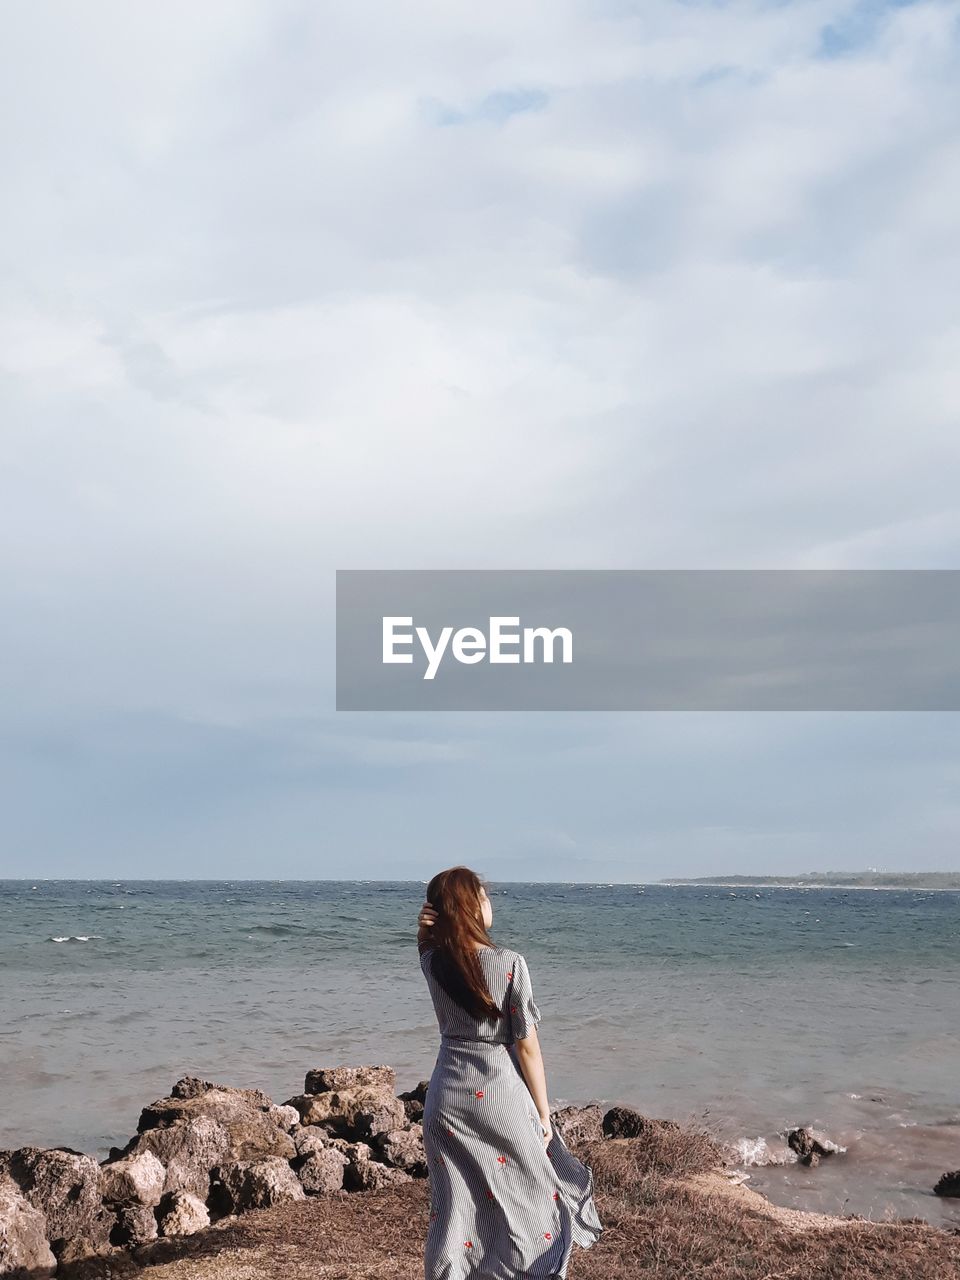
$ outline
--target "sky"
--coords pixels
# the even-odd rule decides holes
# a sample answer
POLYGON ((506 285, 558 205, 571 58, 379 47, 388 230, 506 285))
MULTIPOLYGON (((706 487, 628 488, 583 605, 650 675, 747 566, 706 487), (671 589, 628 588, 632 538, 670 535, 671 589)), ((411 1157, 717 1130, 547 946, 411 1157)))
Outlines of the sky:
POLYGON ((512 0, 510 4, 148 0, 80 6, 37 0, 6 9, 0 53, 0 274, 0 877, 418 878, 463 860, 494 879, 651 880, 669 876, 849 868, 960 869, 960 722, 955 714, 353 714, 334 711, 334 571, 339 568, 960 568, 960 134, 960 12, 953 2, 512 0))

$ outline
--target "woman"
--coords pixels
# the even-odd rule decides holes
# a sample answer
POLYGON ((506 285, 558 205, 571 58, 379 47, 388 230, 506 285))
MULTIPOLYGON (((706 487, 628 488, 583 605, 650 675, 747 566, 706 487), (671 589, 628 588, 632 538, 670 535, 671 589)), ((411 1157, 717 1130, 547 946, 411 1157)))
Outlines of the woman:
POLYGON ((441 1032, 441 1045, 426 1095, 423 1129, 430 1181, 430 1217, 425 1250, 425 1280, 506 1280, 564 1278, 574 1243, 588 1249, 603 1232, 593 1200, 593 1173, 571 1153, 551 1126, 543 1062, 536 1029, 542 1017, 534 1001, 528 966, 522 954, 491 942, 492 906, 480 877, 468 868, 459 865, 433 876, 419 917, 418 948, 441 1032))

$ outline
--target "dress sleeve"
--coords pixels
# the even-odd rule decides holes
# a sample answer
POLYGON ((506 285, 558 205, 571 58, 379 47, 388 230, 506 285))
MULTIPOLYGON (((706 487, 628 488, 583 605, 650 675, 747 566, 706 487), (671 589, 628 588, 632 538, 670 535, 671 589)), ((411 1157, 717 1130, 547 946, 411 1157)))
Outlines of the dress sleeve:
POLYGON ((511 982, 509 990, 512 1037, 514 1041, 526 1038, 541 1020, 542 1015, 534 1000, 530 976, 526 960, 522 955, 516 954, 513 961, 511 982))

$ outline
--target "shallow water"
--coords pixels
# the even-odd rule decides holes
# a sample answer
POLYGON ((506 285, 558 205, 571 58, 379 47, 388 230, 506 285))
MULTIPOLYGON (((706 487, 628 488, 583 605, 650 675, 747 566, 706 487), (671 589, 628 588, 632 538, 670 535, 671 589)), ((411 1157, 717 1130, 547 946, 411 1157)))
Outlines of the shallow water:
MULTIPOLYGON (((936 1199, 930 1189, 942 1171, 960 1166, 960 893, 512 884, 496 886, 494 940, 525 952, 544 1019, 540 1029, 552 1098, 628 1102, 656 1115, 701 1119, 726 1141, 742 1141, 745 1160, 783 1159, 785 1129, 800 1124, 818 1126, 848 1150, 811 1171, 792 1164, 747 1164, 752 1183, 783 1204, 879 1217, 890 1213, 960 1226, 960 1203, 936 1199)), ((140 1109, 185 1073, 266 1090, 279 1102, 300 1091, 307 1068, 344 1062, 390 1062, 404 1088, 429 1075, 437 1048, 436 1025, 417 961, 413 930, 424 887, 417 882, 122 882, 0 881, 0 1077, 3 1081, 0 1146, 65 1144, 102 1156, 134 1132, 140 1109)))

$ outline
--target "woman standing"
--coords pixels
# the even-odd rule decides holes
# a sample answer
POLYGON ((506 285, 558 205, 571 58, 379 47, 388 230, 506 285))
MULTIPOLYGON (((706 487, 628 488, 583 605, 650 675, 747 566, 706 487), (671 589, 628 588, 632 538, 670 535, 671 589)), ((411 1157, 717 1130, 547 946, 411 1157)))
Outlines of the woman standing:
POLYGON ((564 1279, 574 1243, 589 1248, 603 1232, 593 1200, 593 1173, 568 1150, 559 1134, 552 1131, 543 1063, 536 1028, 542 1016, 534 1001, 528 966, 523 955, 491 941, 492 906, 479 875, 460 865, 439 873, 430 881, 418 924, 420 958, 438 1020, 442 1040, 426 1097, 423 1126, 430 1181, 430 1218, 425 1247, 425 1280, 537 1280, 564 1279))

